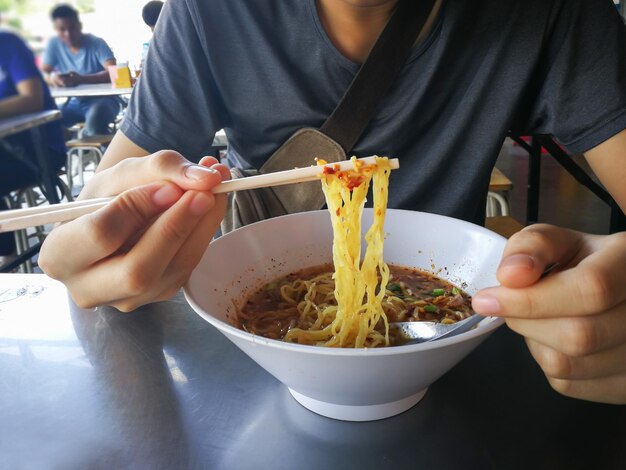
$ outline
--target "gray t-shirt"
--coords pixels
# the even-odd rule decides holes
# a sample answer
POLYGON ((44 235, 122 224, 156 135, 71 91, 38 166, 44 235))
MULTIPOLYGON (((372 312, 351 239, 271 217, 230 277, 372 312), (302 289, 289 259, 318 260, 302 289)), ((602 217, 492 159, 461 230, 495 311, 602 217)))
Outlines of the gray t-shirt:
MULTIPOLYGON (((508 130, 519 129, 529 133, 553 134, 571 152, 578 153, 590 149, 626 127, 626 30, 611 0, 444 0, 439 19, 426 40, 415 49, 352 153, 361 157, 374 154, 400 158, 401 170, 392 172, 389 207, 427 211, 483 223, 489 175, 508 130)), ((169 147, 195 160, 208 152, 215 132, 224 127, 230 144, 228 159, 257 169, 297 128, 320 126, 331 113, 359 68, 333 46, 320 21, 314 0, 169 0, 165 5, 151 45, 147 63, 132 98, 121 130, 135 143, 151 152, 169 147)))

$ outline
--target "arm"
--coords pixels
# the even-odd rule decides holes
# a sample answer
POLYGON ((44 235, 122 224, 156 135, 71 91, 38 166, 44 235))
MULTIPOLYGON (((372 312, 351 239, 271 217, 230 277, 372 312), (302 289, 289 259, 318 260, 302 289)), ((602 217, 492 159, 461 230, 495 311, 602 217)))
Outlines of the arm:
POLYGON ((626 214, 626 130, 624 130, 601 144, 585 153, 585 157, 595 173, 600 180, 622 210, 626 214))
POLYGON ((27 79, 17 83, 16 88, 19 94, 0 100, 0 118, 3 118, 15 115, 39 111, 43 108, 43 90, 41 82, 38 77, 27 79))
MULTIPOLYGON (((509 327, 524 336, 532 354, 543 370, 554 389, 568 396, 607 403, 626 403, 626 256, 626 232, 606 236, 590 235, 542 224, 528 227, 512 237, 506 247, 497 275, 502 287, 486 289, 476 294, 472 304, 478 313, 504 317, 509 327), (547 266, 558 263, 555 273, 539 281, 540 274, 547 266)), ((597 175, 622 209, 626 208, 626 131, 622 131, 584 154, 597 175)))
POLYGON ((108 66, 117 64, 115 59, 109 59, 102 64, 105 70, 92 74, 81 75, 75 72, 71 72, 68 74, 57 75, 53 74, 53 80, 59 81, 63 84, 59 86, 71 87, 83 84, 91 84, 110 83, 110 76, 108 70, 108 66))
POLYGON ((149 153, 126 137, 122 131, 117 132, 106 150, 102 160, 98 166, 97 172, 107 169, 115 165, 124 159, 130 157, 143 157, 149 155, 149 153))
POLYGON ((44 63, 41 67, 42 74, 46 82, 49 86, 56 87, 70 87, 78 85, 78 79, 79 75, 75 72, 63 73, 59 73, 51 66, 44 63))
POLYGON ((94 74, 84 75, 77 75, 76 80, 76 85, 81 84, 91 84, 110 83, 110 76, 108 71, 108 67, 112 65, 116 65, 116 59, 113 58, 106 61, 102 64, 105 70, 94 74))

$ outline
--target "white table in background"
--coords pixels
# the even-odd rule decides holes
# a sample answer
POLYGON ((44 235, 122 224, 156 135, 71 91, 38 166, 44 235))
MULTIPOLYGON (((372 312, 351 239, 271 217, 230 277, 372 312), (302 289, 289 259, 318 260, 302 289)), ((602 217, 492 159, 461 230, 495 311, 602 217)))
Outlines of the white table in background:
POLYGON ((50 87, 52 98, 90 97, 128 95, 132 93, 133 88, 115 88, 109 83, 104 83, 100 84, 84 84, 73 87, 50 87))

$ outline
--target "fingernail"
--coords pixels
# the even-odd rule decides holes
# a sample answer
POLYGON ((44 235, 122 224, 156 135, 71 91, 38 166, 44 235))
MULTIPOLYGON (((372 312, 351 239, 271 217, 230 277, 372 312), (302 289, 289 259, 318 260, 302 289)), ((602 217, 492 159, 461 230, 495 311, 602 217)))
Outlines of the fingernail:
POLYGON ((476 312, 485 315, 492 315, 500 313, 501 308, 498 299, 494 297, 486 295, 479 296, 475 296, 472 300, 472 306, 476 312))
POLYGON ((213 198, 207 194, 202 192, 197 192, 194 196, 189 206, 189 210, 191 215, 198 216, 202 215, 208 212, 213 205, 213 198))
POLYGON ((171 185, 165 185, 160 188, 153 194, 152 199, 154 203, 160 206, 168 206, 174 203, 180 196, 181 192, 175 187, 171 185))
POLYGON ((200 159, 199 163, 200 165, 209 167, 219 162, 219 160, 212 156, 204 156, 200 159), (213 162, 210 164, 212 165, 207 165, 205 164, 209 161, 213 162))
POLYGON ((201 179, 205 177, 210 174, 215 174, 219 173, 215 170, 204 166, 198 165, 190 165, 185 168, 184 173, 186 177, 192 180, 196 181, 201 179))
POLYGON ((535 263, 534 259, 530 256, 525 254, 517 254, 506 257, 502 260, 500 264, 500 268, 517 268, 532 269, 535 267, 535 263))

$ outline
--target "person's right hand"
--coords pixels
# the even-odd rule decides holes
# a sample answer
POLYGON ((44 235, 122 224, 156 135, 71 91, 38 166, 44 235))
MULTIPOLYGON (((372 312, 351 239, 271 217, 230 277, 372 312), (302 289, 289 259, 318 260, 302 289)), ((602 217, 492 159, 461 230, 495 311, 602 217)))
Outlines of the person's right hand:
POLYGON ((122 311, 130 311, 144 304, 168 298, 175 294, 187 280, 217 230, 226 209, 226 195, 213 195, 211 189, 220 182, 230 178, 229 169, 210 156, 204 158, 196 166, 174 151, 161 151, 146 157, 128 158, 110 168, 97 173, 83 189, 80 199, 117 196, 102 209, 57 227, 47 237, 40 252, 39 265, 47 275, 64 283, 75 301, 80 307, 87 308, 105 304, 111 305, 122 311))

